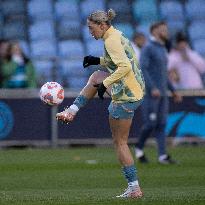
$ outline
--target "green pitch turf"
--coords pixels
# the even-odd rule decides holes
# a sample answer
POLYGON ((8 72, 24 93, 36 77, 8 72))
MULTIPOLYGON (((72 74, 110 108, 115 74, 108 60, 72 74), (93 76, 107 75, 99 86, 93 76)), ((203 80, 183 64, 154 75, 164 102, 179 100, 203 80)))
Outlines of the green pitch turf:
POLYGON ((143 165, 137 164, 138 168, 141 186, 144 192, 144 198, 137 200, 121 200, 113 198, 116 194, 120 194, 126 186, 126 182, 122 176, 120 167, 116 159, 115 154, 112 148, 90 148, 46 149, 0 150, 0 205, 38 205, 42 204, 47 205, 93 205, 97 204, 104 205, 147 204, 154 205, 168 204, 173 205, 183 205, 187 204, 200 205, 205 204, 205 147, 193 146, 174 148, 170 149, 170 154, 180 161, 180 165, 159 165, 156 161, 156 153, 154 148, 150 148, 146 150, 151 162, 147 165, 143 165))

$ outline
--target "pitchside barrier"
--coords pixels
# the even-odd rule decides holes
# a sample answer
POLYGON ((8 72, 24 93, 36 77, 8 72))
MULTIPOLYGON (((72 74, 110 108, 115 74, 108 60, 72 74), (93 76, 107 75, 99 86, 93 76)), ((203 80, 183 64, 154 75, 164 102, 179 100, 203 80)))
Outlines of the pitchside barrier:
MULTIPOLYGON (((65 101, 58 107, 51 107, 43 104, 38 97, 38 90, 8 90, 4 89, 0 91, 0 146, 50 146, 78 144, 111 144, 111 133, 109 128, 107 108, 110 102, 110 98, 107 98, 103 101, 97 98, 95 98, 89 102, 89 104, 78 113, 74 122, 67 125, 56 121, 55 114, 66 106, 72 103, 78 92, 65 91, 65 101)), ((170 111, 167 123, 166 132, 169 137, 173 137, 174 142, 205 142, 205 91, 201 90, 202 91, 180 91, 183 96, 183 101, 178 104, 173 102, 172 98, 170 98, 170 111)), ((142 126, 140 108, 136 113, 134 117, 129 139, 129 143, 136 143, 140 127, 142 126)))

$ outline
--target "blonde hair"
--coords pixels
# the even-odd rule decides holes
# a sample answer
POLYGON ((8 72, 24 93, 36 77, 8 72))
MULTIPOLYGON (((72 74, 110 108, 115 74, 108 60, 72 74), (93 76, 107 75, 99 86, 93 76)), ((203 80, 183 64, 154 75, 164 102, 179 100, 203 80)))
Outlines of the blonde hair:
POLYGON ((92 13, 88 16, 88 20, 98 24, 102 24, 100 23, 104 22, 109 25, 111 25, 111 21, 115 18, 116 14, 116 13, 113 9, 109 9, 107 12, 98 10, 99 11, 96 11, 92 13))

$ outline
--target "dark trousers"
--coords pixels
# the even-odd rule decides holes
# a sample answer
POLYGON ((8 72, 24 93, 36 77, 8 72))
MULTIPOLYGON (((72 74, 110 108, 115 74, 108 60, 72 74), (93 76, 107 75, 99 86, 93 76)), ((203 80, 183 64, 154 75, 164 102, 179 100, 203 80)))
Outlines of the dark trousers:
POLYGON ((155 137, 157 142, 158 148, 158 152, 159 156, 165 154, 166 154, 166 140, 165 129, 168 112, 168 97, 164 96, 163 96, 159 98, 154 98, 150 96, 145 96, 144 101, 143 101, 141 106, 143 123, 142 127, 136 147, 140 149, 143 149, 146 141, 149 136, 151 135, 155 137))

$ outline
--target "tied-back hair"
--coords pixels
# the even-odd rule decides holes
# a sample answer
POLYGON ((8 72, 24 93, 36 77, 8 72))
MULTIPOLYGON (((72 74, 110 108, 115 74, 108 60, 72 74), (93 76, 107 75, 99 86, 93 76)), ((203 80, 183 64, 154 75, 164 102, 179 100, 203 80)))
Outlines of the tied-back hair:
POLYGON ((93 22, 97 24, 100 24, 104 22, 108 25, 111 25, 111 21, 115 18, 116 14, 116 13, 113 9, 109 9, 107 12, 99 10, 92 13, 88 16, 88 20, 93 22))

